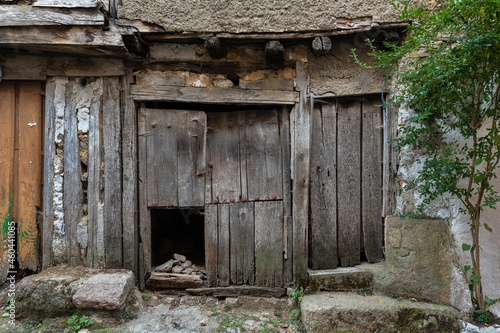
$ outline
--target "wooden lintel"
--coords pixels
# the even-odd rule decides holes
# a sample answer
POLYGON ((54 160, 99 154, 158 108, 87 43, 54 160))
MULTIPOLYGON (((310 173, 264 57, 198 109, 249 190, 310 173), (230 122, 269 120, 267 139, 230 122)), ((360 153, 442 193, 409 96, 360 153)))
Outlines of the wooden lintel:
POLYGON ((0 47, 9 48, 16 50, 24 50, 39 53, 43 52, 56 53, 61 53, 85 55, 120 55, 122 58, 128 54, 120 34, 109 32, 105 32, 97 27, 18 27, 12 28, 0 27, 0 47))
POLYGON ((25 26, 29 27, 34 26, 45 26, 54 25, 58 26, 63 25, 83 25, 87 26, 92 25, 104 25, 104 16, 97 8, 81 9, 70 9, 66 8, 62 10, 59 8, 46 8, 18 5, 20 6, 0 6, 0 26, 4 27, 9 26, 25 26))
POLYGON ((98 0, 37 0, 33 3, 33 7, 48 7, 69 8, 93 8, 97 7, 99 3, 98 0))
POLYGON ((88 58, 55 57, 49 59, 47 66, 47 75, 52 76, 98 76, 119 76, 124 75, 124 68, 122 59, 88 58))
POLYGON ((161 85, 131 85, 131 95, 134 100, 139 101, 187 102, 215 104, 232 104, 261 105, 292 105, 300 100, 297 92, 291 91, 258 90, 244 89, 205 88, 189 87, 181 87, 161 85))
POLYGON ((244 296, 267 297, 273 297, 278 298, 286 295, 286 289, 284 288, 260 287, 254 286, 233 286, 229 287, 202 288, 185 289, 188 294, 200 296, 211 295, 218 297, 231 297, 244 296))
POLYGON ((3 67, 2 80, 34 80, 45 81, 47 77, 47 58, 38 56, 20 55, 11 56, 9 55, 3 59, 3 67))

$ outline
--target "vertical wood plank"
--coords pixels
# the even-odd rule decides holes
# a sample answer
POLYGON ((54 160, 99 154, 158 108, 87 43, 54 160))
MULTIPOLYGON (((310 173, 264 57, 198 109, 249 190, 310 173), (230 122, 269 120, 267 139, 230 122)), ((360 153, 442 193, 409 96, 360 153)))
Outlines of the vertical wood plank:
POLYGON ((259 286, 276 287, 281 287, 283 284, 283 245, 281 236, 283 233, 283 210, 282 201, 272 202, 274 201, 261 201, 255 203, 255 284, 259 286))
POLYGON ((342 267, 347 267, 356 265, 360 263, 360 256, 361 246, 360 242, 361 224, 361 185, 360 181, 361 145, 360 139, 361 127, 361 103, 354 101, 338 102, 338 121, 337 126, 338 150, 337 154, 338 158, 338 167, 337 171, 338 177, 338 242, 340 263, 342 267))
MULTIPOLYGON (((89 133, 88 152, 89 156, 87 197, 88 199, 88 218, 87 231, 88 235, 87 262, 88 267, 98 268, 100 263, 103 263, 104 253, 103 244, 99 244, 99 226, 102 222, 103 218, 102 214, 101 187, 102 140, 100 128, 102 123, 102 102, 100 98, 92 99, 90 107, 89 122, 89 133)), ((99 87, 102 89, 102 85, 99 87)))
POLYGON ((117 268, 122 267, 122 222, 121 218, 122 204, 122 174, 121 151, 121 136, 120 87, 120 79, 116 77, 103 78, 103 134, 104 156, 104 229, 105 251, 105 259, 106 267, 113 268, 117 268))
POLYGON ((254 210, 254 204, 251 202, 240 202, 238 203, 230 204, 230 254, 231 284, 254 284, 254 210))
POLYGON ((398 151, 394 150, 392 142, 397 139, 398 123, 398 106, 391 104, 387 106, 385 111, 386 115, 385 131, 386 131, 384 159, 384 181, 383 185, 385 190, 385 212, 384 217, 394 214, 396 206, 396 197, 399 190, 399 186, 397 180, 396 181, 398 167, 399 155, 398 151))
POLYGON ((54 217, 53 195, 54 191, 54 178, 55 136, 55 108, 54 104, 56 81, 52 78, 46 81, 45 100, 45 120, 44 124, 45 128, 44 155, 43 206, 43 238, 42 270, 52 266, 53 260, 53 253, 52 249, 53 239, 54 217))
POLYGON ((249 199, 248 190, 247 162, 247 152, 246 148, 247 148, 246 128, 247 124, 246 123, 246 111, 239 111, 238 114, 239 138, 239 148, 240 178, 241 194, 241 198, 249 199))
POLYGON ((217 250, 218 246, 218 205, 211 204, 207 204, 205 207, 205 263, 207 272, 207 276, 208 284, 211 288, 217 286, 217 270, 218 260, 217 256, 218 254, 217 250))
POLYGON ((141 289, 145 289, 145 274, 151 273, 151 224, 150 211, 148 208, 148 200, 147 196, 148 192, 147 153, 147 139, 144 135, 146 132, 146 115, 147 111, 143 102, 138 112, 138 157, 139 177, 138 181, 139 185, 139 226, 141 242, 141 249, 142 255, 140 255, 143 265, 140 265, 139 273, 139 282, 141 289))
POLYGON ((245 116, 246 120, 245 130, 246 144, 246 172, 248 191, 248 199, 253 200, 258 197, 262 200, 282 199, 282 168, 278 121, 277 110, 271 111, 247 111, 245 116))
POLYGON ((78 89, 73 81, 73 84, 69 83, 66 87, 65 98, 66 102, 65 109, 65 117, 64 122, 65 130, 64 153, 64 183, 63 187, 64 209, 64 220, 66 236, 66 240, 68 248, 68 261, 70 265, 77 266, 81 264, 80 251, 80 247, 77 240, 77 226, 81 219, 82 215, 82 193, 81 174, 79 150, 79 141, 77 131, 77 118, 74 99, 74 90, 78 89))
POLYGON ((0 86, 0 116, 0 220, 2 225, 2 229, 0 233, 0 283, 4 283, 6 279, 9 268, 8 246, 7 248, 9 227, 12 220, 13 173, 14 146, 15 98, 15 87, 14 83, 1 83, 0 86))
POLYGON ((180 207, 188 207, 203 206, 205 201, 204 197, 205 177, 203 170, 205 166, 206 120, 206 116, 204 112, 190 111, 178 111, 179 125, 177 134, 178 140, 178 197, 180 207))
POLYGON ((135 109, 135 104, 129 93, 130 84, 133 80, 131 70, 127 70, 126 74, 123 78, 123 84, 122 88, 123 94, 123 116, 122 139, 123 187, 123 194, 122 198, 123 206, 122 212, 123 234, 123 267, 134 272, 137 277, 138 271, 138 220, 137 201, 138 197, 137 180, 137 117, 135 109))
POLYGON ((219 286, 228 286, 230 279, 230 246, 229 241, 230 229, 229 218, 230 220, 229 204, 219 204, 218 211, 218 250, 217 248, 218 267, 217 269, 219 286))
POLYGON ((334 104, 316 105, 313 110, 312 129, 311 158, 311 248, 311 257, 312 269, 332 269, 337 267, 338 258, 337 249, 337 198, 336 189, 337 185, 336 162, 336 157, 337 151, 336 144, 336 115, 337 111, 334 104))
POLYGON ((381 108, 374 99, 366 99, 362 105, 362 157, 361 162, 362 172, 362 221, 365 253, 368 261, 372 263, 383 260, 383 230, 382 207, 382 135, 383 128, 381 108))
POLYGON ((237 202, 241 196, 240 171, 240 165, 238 116, 238 112, 221 112, 212 114, 210 118, 211 122, 206 125, 210 128, 207 137, 207 145, 209 152, 210 160, 213 164, 211 177, 212 193, 212 201, 215 200, 220 203, 228 203, 233 199, 237 202))
POLYGON ((310 125, 311 107, 307 96, 308 78, 308 63, 296 63, 297 83, 297 89, 300 94, 300 100, 298 104, 295 108, 294 147, 293 170, 293 245, 293 267, 295 286, 304 286, 307 282, 308 256, 308 245, 307 247, 308 238, 309 202, 310 147, 311 123, 310 125))
POLYGON ((291 153, 290 130, 290 115, 287 107, 283 107, 281 111, 280 142, 281 146, 282 162, 283 194, 284 231, 283 233, 284 247, 284 284, 287 285, 293 283, 293 246, 292 229, 293 231, 292 216, 291 177, 291 153))
POLYGON ((38 215, 38 209, 42 204, 42 195, 41 191, 42 183, 43 124, 42 115, 42 88, 40 83, 36 82, 32 83, 24 83, 19 85, 19 110, 18 115, 19 119, 18 136, 19 147, 18 182, 19 203, 18 222, 18 259, 20 268, 36 271, 38 267, 39 253, 39 226, 37 226, 38 215))
POLYGON ((154 110, 152 109, 147 111, 146 126, 146 131, 153 133, 147 137, 147 150, 148 190, 148 206, 157 206, 162 207, 173 206, 175 207, 179 205, 178 196, 178 134, 182 125, 180 117, 183 112, 171 110, 154 110))

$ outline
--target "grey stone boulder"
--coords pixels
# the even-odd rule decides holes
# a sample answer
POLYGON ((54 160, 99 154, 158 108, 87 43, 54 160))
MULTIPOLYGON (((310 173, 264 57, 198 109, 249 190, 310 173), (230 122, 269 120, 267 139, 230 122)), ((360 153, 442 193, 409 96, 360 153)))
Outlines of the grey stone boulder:
POLYGON ((72 300, 76 308, 87 309, 120 310, 123 306, 135 284, 133 272, 127 271, 123 271, 121 272, 109 272, 100 273, 91 277, 83 283, 83 284, 73 296, 72 300))
POLYGON ((392 332, 439 333, 443 332, 456 333, 460 332, 460 322, 461 316, 459 312, 451 307, 408 300, 396 299, 384 296, 363 296, 353 293, 321 293, 304 296, 301 305, 302 320, 308 333, 355 332, 359 333, 370 332, 383 332, 388 333, 392 332))

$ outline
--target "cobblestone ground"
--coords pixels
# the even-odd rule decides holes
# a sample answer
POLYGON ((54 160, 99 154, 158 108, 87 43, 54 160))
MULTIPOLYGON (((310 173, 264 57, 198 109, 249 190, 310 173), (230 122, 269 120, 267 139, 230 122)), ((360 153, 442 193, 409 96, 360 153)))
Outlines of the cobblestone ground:
MULTIPOLYGON (((224 300, 208 297, 200 297, 150 293, 143 293, 144 305, 139 315, 126 313, 117 321, 100 314, 89 315, 89 319, 95 323, 85 328, 74 329, 77 325, 68 324, 69 317, 49 319, 41 323, 27 320, 17 321, 15 327, 8 323, 8 317, 0 319, 0 332, 25 333, 30 332, 47 332, 114 333, 170 332, 175 333, 206 332, 278 332, 282 333, 295 332, 305 332, 302 323, 297 319, 298 311, 294 309, 292 301, 285 299, 266 299, 241 301, 235 298, 228 298, 224 300)), ((81 314, 76 320, 82 319, 81 314)))

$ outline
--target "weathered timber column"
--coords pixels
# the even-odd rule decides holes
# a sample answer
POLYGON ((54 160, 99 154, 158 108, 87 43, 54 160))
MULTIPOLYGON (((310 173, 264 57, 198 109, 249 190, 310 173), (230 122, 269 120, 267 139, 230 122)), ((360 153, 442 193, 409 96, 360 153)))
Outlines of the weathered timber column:
POLYGON ((308 63, 298 62, 296 66, 297 89, 300 95, 299 103, 296 106, 294 112, 294 139, 293 180, 293 231, 293 269, 295 286, 304 286, 307 282, 308 256, 308 229, 309 207, 309 170, 311 127, 311 106, 307 95, 308 83, 308 63))

